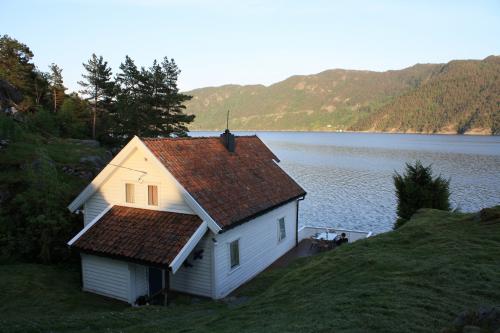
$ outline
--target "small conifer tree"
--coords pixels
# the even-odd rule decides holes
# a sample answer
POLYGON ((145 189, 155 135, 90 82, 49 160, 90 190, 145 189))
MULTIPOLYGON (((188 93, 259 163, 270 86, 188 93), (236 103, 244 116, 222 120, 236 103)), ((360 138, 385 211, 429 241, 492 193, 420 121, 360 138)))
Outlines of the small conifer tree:
POLYGON ((394 226, 394 230, 398 228, 408 221, 415 212, 421 208, 430 208, 448 211, 451 209, 449 198, 450 194, 449 187, 449 180, 445 179, 440 176, 433 178, 433 174, 431 165, 424 167, 420 161, 417 161, 413 164, 407 163, 403 176, 396 172, 393 176, 398 204, 397 209, 398 218, 394 226))

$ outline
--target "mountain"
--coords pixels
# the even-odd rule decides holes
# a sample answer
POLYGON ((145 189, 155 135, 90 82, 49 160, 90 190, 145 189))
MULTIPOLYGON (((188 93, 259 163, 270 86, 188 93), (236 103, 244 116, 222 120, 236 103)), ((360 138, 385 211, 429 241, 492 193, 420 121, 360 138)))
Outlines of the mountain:
POLYGON ((222 130, 226 124, 226 111, 230 110, 230 128, 237 130, 343 130, 409 132, 498 133, 500 129, 500 57, 491 56, 483 60, 468 60, 452 61, 446 64, 418 64, 405 69, 382 72, 335 69, 312 75, 294 76, 267 87, 262 85, 230 85, 202 88, 186 92, 194 97, 186 104, 188 113, 196 114, 196 121, 189 127, 193 130, 222 130))

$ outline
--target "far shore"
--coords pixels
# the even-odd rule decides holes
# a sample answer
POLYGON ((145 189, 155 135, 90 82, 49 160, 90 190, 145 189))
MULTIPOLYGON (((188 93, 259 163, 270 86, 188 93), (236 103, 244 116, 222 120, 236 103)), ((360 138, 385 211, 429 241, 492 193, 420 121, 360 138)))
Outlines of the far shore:
MULTIPOLYGON (((497 136, 486 130, 475 130, 471 131, 461 134, 451 131, 429 132, 424 132, 408 131, 404 132, 400 131, 362 131, 340 130, 304 130, 296 129, 278 130, 256 129, 231 129, 232 131, 239 132, 294 132, 313 133, 352 133, 375 134, 401 134, 424 135, 446 135, 469 136, 497 136)), ((189 132, 221 132, 226 129, 190 129, 189 132)))

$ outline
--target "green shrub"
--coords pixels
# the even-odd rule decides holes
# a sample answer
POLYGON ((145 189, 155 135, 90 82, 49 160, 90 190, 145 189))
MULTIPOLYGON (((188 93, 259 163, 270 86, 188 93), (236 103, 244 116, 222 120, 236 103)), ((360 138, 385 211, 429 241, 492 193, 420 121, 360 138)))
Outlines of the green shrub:
POLYGON ((394 226, 394 230, 405 224, 418 209, 423 208, 432 208, 441 210, 450 211, 451 208, 449 200, 450 193, 449 188, 449 181, 439 176, 434 179, 431 165, 424 167, 420 161, 417 161, 413 164, 406 163, 405 173, 402 175, 396 172, 393 176, 398 204, 397 209, 398 218, 394 226))
POLYGON ((70 188, 58 173, 55 164, 44 151, 39 151, 37 159, 26 165, 22 174, 22 180, 18 185, 19 190, 8 204, 0 208, 0 255, 3 261, 7 259, 21 259, 31 261, 37 261, 45 263, 62 261, 68 258, 69 252, 66 243, 78 225, 74 218, 64 206, 68 201, 70 188))
POLYGON ((33 113, 28 116, 28 125, 31 130, 41 134, 45 136, 59 136, 59 128, 55 114, 43 108, 39 108, 36 112, 33 113))

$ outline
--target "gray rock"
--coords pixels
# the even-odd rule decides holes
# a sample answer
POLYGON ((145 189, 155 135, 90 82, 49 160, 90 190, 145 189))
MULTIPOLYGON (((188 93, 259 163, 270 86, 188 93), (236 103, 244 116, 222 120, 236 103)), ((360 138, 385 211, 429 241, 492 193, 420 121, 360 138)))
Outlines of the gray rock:
POLYGON ((106 161, 103 157, 96 155, 91 155, 89 156, 85 156, 81 158, 80 158, 79 162, 82 163, 86 164, 90 164, 96 169, 101 169, 106 165, 106 161))
POLYGON ((100 147, 100 143, 96 140, 84 139, 69 139, 69 141, 75 144, 83 145, 96 148, 100 147))
POLYGON ((464 326, 462 332, 465 333, 481 333, 481 331, 480 327, 468 325, 466 326, 464 326))

